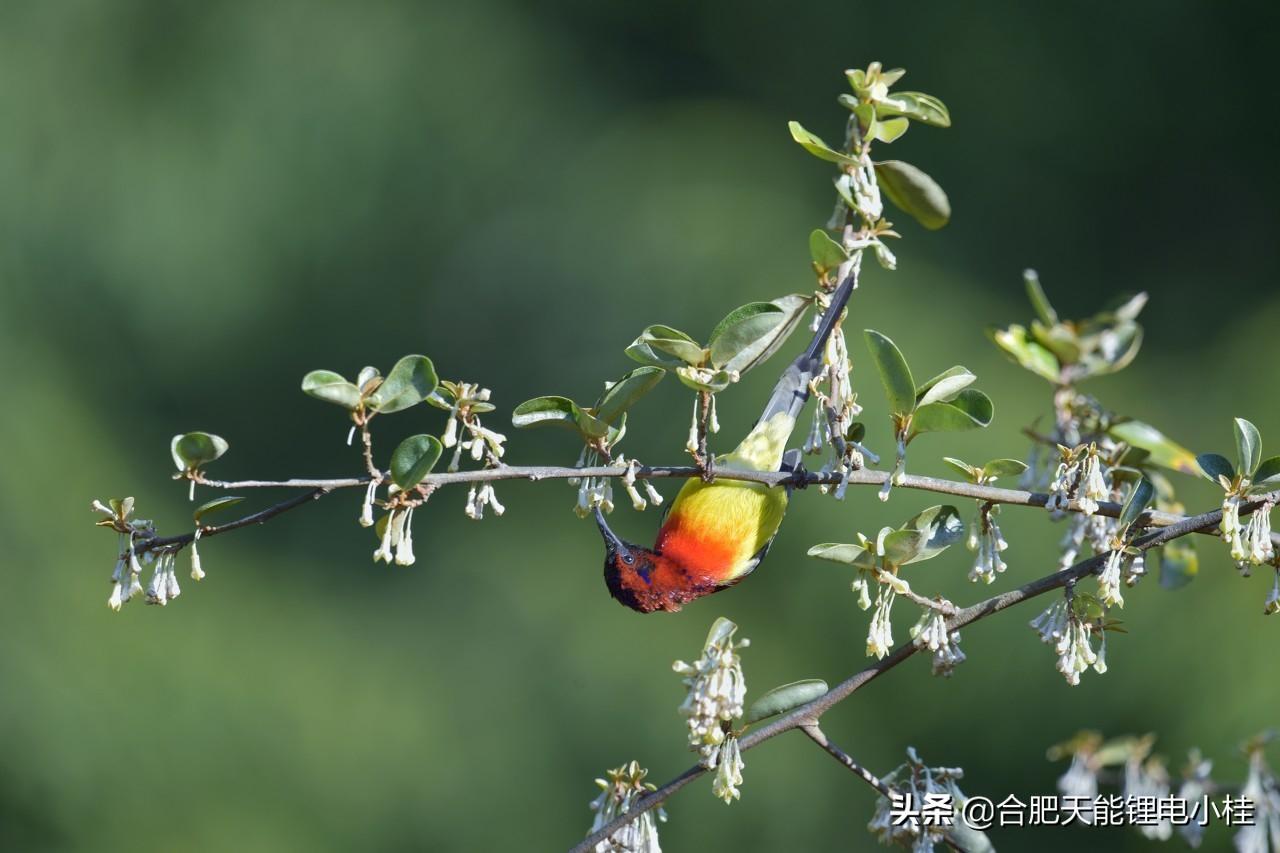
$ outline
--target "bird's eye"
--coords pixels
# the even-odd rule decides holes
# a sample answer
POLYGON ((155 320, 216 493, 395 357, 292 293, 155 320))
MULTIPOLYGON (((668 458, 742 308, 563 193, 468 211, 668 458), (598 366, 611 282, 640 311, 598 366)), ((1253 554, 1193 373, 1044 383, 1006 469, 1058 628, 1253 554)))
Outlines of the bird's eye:
POLYGON ((630 554, 626 554, 623 558, 624 562, 629 565, 633 565, 635 562, 634 556, 630 554))

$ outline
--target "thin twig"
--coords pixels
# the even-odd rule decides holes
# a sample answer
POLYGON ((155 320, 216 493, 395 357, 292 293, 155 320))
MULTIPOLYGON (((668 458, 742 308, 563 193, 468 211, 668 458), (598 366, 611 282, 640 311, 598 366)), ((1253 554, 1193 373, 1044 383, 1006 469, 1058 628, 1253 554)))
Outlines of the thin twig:
POLYGON ((857 762, 837 745, 830 741, 820 726, 815 723, 808 725, 803 725, 799 727, 808 737, 845 767, 885 797, 891 797, 892 789, 881 780, 857 762))
MULTIPOLYGON (((744 735, 739 741, 740 749, 746 751, 789 730, 816 725, 823 714, 881 675, 897 666, 916 653, 921 648, 912 641, 900 646, 884 658, 855 674, 816 699, 744 735)), ((1069 567, 1032 581, 1014 590, 996 595, 960 610, 947 620, 948 631, 953 631, 1095 573, 1104 566, 1107 553, 1092 556, 1069 567)), ((676 791, 707 771, 699 764, 637 801, 630 810, 571 848, 569 853, 588 853, 599 843, 642 814, 662 804, 676 791)), ((1145 551, 1187 534, 1215 526, 1221 521, 1221 508, 1191 517, 1187 517, 1137 539, 1132 545, 1145 551)), ((1266 501, 1276 502, 1280 492, 1272 492, 1246 505, 1250 511, 1266 501)))

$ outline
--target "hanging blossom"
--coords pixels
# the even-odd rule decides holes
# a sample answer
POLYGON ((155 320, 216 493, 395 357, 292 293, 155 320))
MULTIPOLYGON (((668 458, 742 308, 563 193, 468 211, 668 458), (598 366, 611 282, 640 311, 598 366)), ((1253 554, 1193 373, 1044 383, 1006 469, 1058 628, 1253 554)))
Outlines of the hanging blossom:
POLYGON ((1056 668, 1072 687, 1079 684, 1081 674, 1091 667, 1099 674, 1104 674, 1107 670, 1105 655, 1106 649, 1105 631, 1091 621, 1084 621, 1077 616, 1069 600, 1064 597, 1053 604, 1031 621, 1030 626, 1038 632, 1043 642, 1052 646, 1058 657, 1056 668), (1092 635, 1095 628, 1099 627, 1100 643, 1097 652, 1092 647, 1092 635))
POLYGON ((1219 480, 1225 491, 1219 528, 1221 538, 1229 547, 1231 557, 1243 575, 1248 576, 1253 567, 1270 562, 1275 558, 1275 550, 1271 538, 1271 514, 1275 504, 1270 501, 1265 501, 1258 505, 1249 516, 1247 523, 1241 524, 1240 511, 1241 505, 1247 501, 1250 484, 1247 478, 1240 478, 1234 483, 1220 475, 1219 480))
POLYGON ((497 466, 505 453, 506 436, 483 426, 478 415, 495 410, 491 401, 491 390, 474 383, 445 381, 440 384, 440 389, 427 399, 436 407, 446 409, 449 413, 441 443, 446 448, 455 448, 448 470, 457 472, 463 451, 468 451, 471 458, 476 461, 485 461, 487 467, 497 466))
POLYGON ((891 610, 897 594, 891 586, 885 584, 878 587, 873 615, 867 639, 866 652, 867 656, 874 656, 878 659, 883 659, 891 650, 893 643, 891 619, 891 610))
POLYGON ((998 512, 998 507, 990 503, 981 503, 978 516, 970 526, 966 544, 967 549, 975 554, 975 562, 968 575, 968 579, 973 582, 982 581, 990 585, 995 579, 996 574, 1005 572, 1008 566, 1000 555, 1009 547, 993 516, 998 512))
POLYGON ((648 498, 648 502, 641 495, 637 487, 637 473, 641 463, 634 459, 628 460, 623 456, 619 456, 615 462, 626 465, 626 470, 622 478, 622 482, 635 510, 644 511, 650 502, 656 507, 663 503, 663 497, 647 478, 640 482, 648 498))
POLYGON ((1074 499, 1082 513, 1092 516, 1098 509, 1098 502, 1110 498, 1111 490, 1104 477, 1097 444, 1092 443, 1071 448, 1058 445, 1061 459, 1050 486, 1050 496, 1045 508, 1052 512, 1065 511, 1074 499))
MULTIPOLYGON (((1183 780, 1176 797, 1187 802, 1201 802, 1204 796, 1216 790, 1216 786, 1210 776, 1213 764, 1211 760, 1204 759, 1197 748, 1189 752, 1187 765, 1183 769, 1183 780)), ((1198 848, 1202 841, 1205 828, 1204 823, 1198 820, 1191 820, 1179 825, 1177 830, 1190 847, 1198 848)))
POLYGON ((379 547, 373 555, 374 562, 393 563, 404 566, 412 565, 416 559, 413 549, 411 518, 416 504, 393 503, 384 521, 379 547))
POLYGON ((737 737, 730 732, 713 758, 714 763, 707 768, 717 770, 712 786, 713 794, 728 804, 741 797, 739 787, 743 784, 742 769, 746 766, 743 761, 737 737))
MULTIPOLYGON (((618 817, 630 811, 637 801, 657 787, 645 780, 648 772, 634 760, 623 766, 606 771, 606 778, 594 780, 602 792, 588 805, 595 815, 588 835, 598 831, 618 817)), ((593 847, 594 853, 661 853, 656 821, 667 821, 666 812, 660 807, 644 813, 593 847)))
POLYGON ((1049 750, 1049 757, 1055 760, 1068 750, 1071 756, 1071 762, 1065 773, 1057 780, 1056 787, 1063 796, 1076 798, 1076 802, 1081 804, 1079 815, 1083 824, 1093 824, 1093 804, 1098 796, 1100 763, 1097 758, 1097 751, 1103 742, 1101 736, 1095 732, 1082 732, 1066 744, 1055 746, 1049 750))
POLYGON ((1246 746, 1249 762, 1249 771, 1240 795, 1251 800, 1254 806, 1254 818, 1251 824, 1246 824, 1233 838, 1238 853, 1275 853, 1280 850, 1280 784, 1265 759, 1264 749, 1269 737, 1257 737, 1246 746))
POLYGON ((689 749, 700 753, 702 765, 708 769, 721 768, 713 788, 719 796, 741 783, 741 762, 736 742, 731 733, 732 723, 743 715, 746 686, 738 650, 750 645, 747 639, 733 641, 738 625, 722 617, 713 622, 701 656, 692 664, 681 661, 673 662, 673 671, 682 676, 688 691, 678 710, 687 720, 689 749))
POLYGON ((935 609, 924 609, 919 620, 908 632, 918 647, 925 648, 933 653, 932 664, 932 672, 935 676, 952 677, 955 668, 967 658, 959 647, 961 637, 958 631, 949 630, 944 615, 935 609))
POLYGON ((118 612, 122 606, 135 596, 145 592, 140 580, 144 564, 154 561, 154 554, 149 550, 145 551, 140 559, 137 548, 138 540, 146 540, 155 536, 154 521, 131 518, 135 502, 133 497, 122 499, 112 499, 105 504, 98 500, 92 500, 91 509, 101 516, 94 524, 114 529, 118 534, 115 566, 111 575, 112 590, 107 603, 112 610, 118 612))
POLYGON ((155 559, 152 578, 146 590, 146 603, 165 606, 169 600, 176 599, 181 593, 175 572, 176 555, 170 551, 165 551, 155 559))
MULTIPOLYGON (((927 767, 913 748, 907 748, 908 762, 901 765, 882 778, 882 782, 898 795, 907 797, 913 809, 918 811, 927 798, 946 797, 952 802, 957 820, 968 798, 958 786, 958 781, 964 777, 961 768, 927 767)), ((908 814, 904 819, 894 808, 890 798, 882 795, 878 798, 868 829, 883 844, 897 844, 909 847, 915 853, 930 853, 939 845, 944 845, 949 826, 925 825, 917 815, 908 814)))
POLYGON ((495 515, 502 516, 505 511, 505 506, 498 501, 492 483, 487 482, 480 484, 472 483, 468 492, 465 514, 473 520, 482 520, 486 506, 490 507, 495 515))
POLYGON ((206 575, 202 567, 201 559, 199 554, 198 547, 203 528, 197 525, 190 548, 191 568, 190 574, 192 579, 196 581, 202 581, 206 575))
MULTIPOLYGON (((1158 801, 1168 798, 1171 790, 1168 771, 1163 762, 1154 756, 1143 760, 1135 750, 1125 763, 1123 788, 1122 793, 1127 802, 1140 798, 1154 798, 1158 801)), ((1163 841, 1173 837, 1173 824, 1167 816, 1161 818, 1155 823, 1140 823, 1138 828, 1142 835, 1150 839, 1163 841)))
POLYGON ((1120 591, 1121 577, 1121 571, 1125 561, 1126 555, 1123 543, 1114 543, 1118 546, 1108 552, 1103 569, 1098 576, 1098 598, 1104 605, 1123 607, 1124 601, 1120 591))
MULTIPOLYGON (((614 507, 611 477, 574 477, 566 479, 569 485, 578 487, 578 497, 573 511, 582 519, 590 515, 595 507, 599 506, 604 513, 612 513, 614 507)), ((597 467, 601 461, 601 449, 585 445, 576 463, 576 468, 597 467)))
POLYGON ((1264 615, 1271 615, 1280 611, 1280 568, 1276 568, 1272 589, 1267 598, 1264 607, 1264 615))

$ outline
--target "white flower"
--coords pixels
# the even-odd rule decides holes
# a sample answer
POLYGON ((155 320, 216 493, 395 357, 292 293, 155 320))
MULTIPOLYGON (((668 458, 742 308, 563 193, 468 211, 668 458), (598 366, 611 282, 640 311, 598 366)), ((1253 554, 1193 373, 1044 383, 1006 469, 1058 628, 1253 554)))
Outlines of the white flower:
POLYGON ((869 585, 865 573, 859 571, 858 575, 852 583, 852 591, 858 594, 858 606, 864 611, 870 608, 871 604, 871 600, 869 594, 869 585))
POLYGON ((1084 515, 1094 515, 1097 511, 1099 501, 1108 499, 1110 490, 1103 475, 1096 444, 1091 444, 1070 449, 1059 446, 1062 457, 1050 486, 1050 496, 1045 507, 1051 512, 1065 511, 1073 498, 1084 515))
POLYGON ((823 408, 820 404, 814 408, 814 414, 811 429, 802 449, 805 454, 816 454, 824 447, 825 440, 823 418, 823 408))
POLYGON ((1061 794, 1071 797, 1079 797, 1086 801, 1092 801, 1098 794, 1098 784, 1097 769, 1091 760, 1092 755, 1078 750, 1073 756, 1072 761, 1067 771, 1057 780, 1057 787, 1061 794))
POLYGON ((733 637, 737 630, 736 624, 724 618, 718 618, 710 630, 701 657, 692 664, 674 661, 673 670, 684 677, 683 682, 689 689, 685 699, 679 707, 679 712, 687 718, 689 747, 700 753, 704 766, 713 767, 719 745, 725 740, 727 724, 742 716, 746 689, 745 679, 737 649, 750 645, 746 639, 734 643, 733 637))
MULTIPOLYGON (((399 515, 401 521, 399 527, 399 537, 395 547, 395 564, 404 566, 412 565, 415 561, 412 545, 412 534, 411 521, 414 507, 410 507, 399 515)), ((393 532, 393 539, 397 534, 393 532)))
POLYGON ((626 492, 632 501, 633 507, 636 511, 642 511, 646 509, 647 503, 636 487, 636 476, 639 463, 634 459, 627 461, 623 456, 616 461, 627 466, 622 479, 626 492))
POLYGON ((1008 567, 1000 555, 1009 546, 993 517, 994 509, 982 511, 971 526, 966 545, 968 549, 976 555, 974 564, 968 575, 969 580, 975 582, 981 580, 988 584, 992 583, 997 573, 1003 573, 1008 567))
POLYGON ((1230 491, 1224 498, 1222 509, 1222 517, 1219 527, 1221 537, 1229 546, 1232 559, 1238 562, 1245 560, 1246 553, 1242 538, 1242 529, 1239 516, 1239 507, 1242 499, 1240 495, 1230 491))
POLYGON ((699 432, 698 428, 700 408, 698 397, 694 398, 692 419, 685 450, 692 455, 696 455, 698 451, 699 441, 699 432))
POLYGON ((169 600, 177 598, 181 593, 176 578, 175 566, 176 558, 172 552, 164 552, 155 562, 152 578, 146 590, 147 603, 165 606, 169 600))
POLYGON ((1251 800, 1254 806, 1254 818, 1252 822, 1243 826, 1233 839, 1239 853, 1272 853, 1280 849, 1280 788, 1275 777, 1265 760, 1262 743, 1251 745, 1249 752, 1250 768, 1240 795, 1251 800))
POLYGON ((481 520, 484 515, 485 506, 491 506, 496 515, 501 516, 505 511, 505 506, 498 501, 493 487, 491 483, 486 482, 478 486, 473 483, 469 489, 465 514, 473 520, 481 520))
POLYGON ((1138 581, 1147 574, 1145 559, 1145 552, 1139 551, 1138 554, 1132 556, 1127 566, 1124 579, 1126 586, 1132 587, 1136 585, 1138 581))
POLYGON ((743 784, 742 770, 744 766, 737 738, 730 734, 720 746, 711 767, 717 770, 713 783, 713 794, 728 804, 740 797, 739 786, 743 784))
POLYGON ((1065 598, 1060 598, 1029 623, 1040 634, 1041 641, 1056 647, 1066 635, 1069 619, 1069 604, 1065 598))
POLYGON ((364 527, 369 527, 374 525, 373 506, 377 488, 381 481, 376 479, 371 479, 367 487, 359 520, 359 524, 364 527))
POLYGON ((1250 516, 1244 535, 1244 559, 1252 565, 1260 565, 1271 560, 1275 554, 1271 539, 1271 522, 1270 517, 1274 504, 1265 501, 1250 516))
POLYGON ((1280 569, 1278 569, 1275 575, 1275 579, 1273 583, 1273 587, 1265 602, 1264 609, 1264 615, 1270 615, 1280 611, 1280 569))
POLYGON ((1072 618, 1069 623, 1066 635, 1054 649, 1059 653, 1057 668, 1071 686, 1079 685, 1081 673, 1096 663, 1098 659, 1091 646, 1091 625, 1072 618))
MULTIPOLYGON (((1158 801, 1170 797, 1169 777, 1166 768, 1158 759, 1152 758, 1144 762, 1134 754, 1126 762, 1124 776, 1123 795, 1127 801, 1140 798, 1154 798, 1158 801)), ((1173 835, 1173 825, 1169 818, 1165 817, 1154 823, 1141 823, 1138 828, 1145 837, 1155 840, 1168 840, 1173 835)))
POLYGON ((1104 568, 1098 577, 1099 590, 1098 595, 1104 605, 1124 607, 1124 602, 1120 591, 1121 569, 1125 555, 1123 549, 1115 549, 1108 553, 1104 568))
MULTIPOLYGON (((1201 802, 1204 795, 1215 788, 1210 776, 1213 761, 1203 759, 1198 750, 1191 750, 1186 768, 1183 772, 1184 780, 1177 794, 1178 799, 1189 802, 1201 802)), ((1178 831, 1191 848, 1198 848, 1203 840, 1204 828, 1200 821, 1192 820, 1178 826, 1178 831)))
POLYGON ((944 616, 936 610, 925 609, 918 621, 909 632, 916 646, 933 651, 932 668, 933 674, 949 678, 953 673, 956 666, 967 658, 959 648, 960 634, 948 629, 944 616))
POLYGON ((198 550, 198 544, 201 533, 201 529, 197 527, 190 549, 191 563, 191 576, 193 580, 200 581, 207 575, 202 568, 201 559, 198 550))
POLYGON ((891 609, 897 593, 888 585, 881 585, 878 589, 876 600, 876 606, 870 626, 867 640, 866 655, 882 659, 888 654, 893 644, 891 617, 891 609))
MULTIPOLYGON (((628 812, 637 801, 656 787, 644 781, 647 771, 633 761, 621 767, 607 771, 607 779, 595 779, 596 784, 601 788, 601 794, 588 805, 595 813, 589 834, 603 828, 619 816, 628 812)), ((661 853, 658 836, 656 820, 666 821, 665 811, 659 808, 644 813, 595 846, 594 853, 661 853)))
POLYGON ((395 525, 396 510, 392 510, 387 517, 379 548, 375 552, 373 558, 375 562, 381 561, 391 565, 393 561, 393 536, 395 525))

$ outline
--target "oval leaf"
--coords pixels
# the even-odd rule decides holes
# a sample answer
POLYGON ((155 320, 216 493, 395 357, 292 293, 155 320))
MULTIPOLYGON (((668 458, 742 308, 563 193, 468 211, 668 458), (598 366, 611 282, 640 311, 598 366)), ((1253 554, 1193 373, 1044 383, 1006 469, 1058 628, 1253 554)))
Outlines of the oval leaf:
POLYGON ((766 692, 750 706, 746 716, 746 724, 754 723, 792 710, 808 703, 826 694, 829 688, 826 682, 818 679, 805 679, 776 687, 766 692))
POLYGON ((237 496, 224 496, 209 501, 196 508, 193 513, 193 521, 199 523, 204 516, 217 512, 243 502, 246 498, 237 496))
POLYGON ((914 529, 900 529, 889 532, 882 540, 885 561, 895 566, 903 565, 920 559, 920 555, 925 544, 927 536, 926 532, 914 529))
POLYGON ((813 298, 802 294, 791 294, 771 301, 784 312, 781 322, 753 343, 745 347, 724 365, 725 369, 743 374, 768 360, 785 342, 799 325, 813 298))
POLYGON ((893 204, 914 218, 927 229, 936 230, 947 224, 951 214, 949 200, 941 188, 931 177, 917 167, 903 161, 892 160, 875 163, 875 170, 880 187, 893 204))
POLYGON ((713 331, 708 344, 710 365, 717 368, 724 368, 743 351, 758 344, 774 331, 786 318, 786 313, 781 307, 771 302, 753 302, 735 309, 720 322, 713 331))
POLYGON ((963 538, 965 527, 959 512, 953 505, 938 505, 923 510, 907 522, 901 529, 919 531, 924 539, 917 553, 908 563, 920 562, 933 558, 963 538))
POLYGON ((430 359, 421 355, 409 355, 400 359, 369 398, 370 407, 381 414, 392 413, 409 408, 421 402, 434 392, 438 384, 438 378, 430 359))
POLYGON ((1135 486, 1123 507, 1119 520, 1120 528, 1126 528, 1135 523, 1150 504, 1155 494, 1154 486, 1148 478, 1142 477, 1135 486))
POLYGON ((202 465, 217 459, 226 452, 229 446, 227 442, 219 436, 199 431, 174 436, 171 442, 171 454, 177 469, 189 471, 194 470, 202 465))
POLYGON ((912 412, 915 407, 915 387, 909 368, 903 356, 892 340, 877 331, 868 329, 864 331, 865 340, 881 378, 892 413, 904 415, 912 412))
POLYGON ((671 327, 660 325, 653 325, 646 328, 641 334, 626 350, 626 355, 644 364, 668 368, 674 368, 683 365, 701 365, 706 358, 706 354, 702 347, 686 334, 671 327))
POLYGON ((361 400, 360 392, 357 386, 335 372, 326 370, 313 370, 306 374, 302 381, 301 388, 307 394, 321 400, 343 406, 349 410, 353 410, 359 407, 361 400))
POLYGON ((1051 352, 1028 337, 1026 329, 1016 324, 1006 329, 988 329, 988 336, 1003 350, 1024 368, 1054 383, 1059 382, 1061 369, 1057 359, 1051 352))
POLYGON ((432 435, 420 434, 411 436, 402 441, 392 454, 390 469, 393 481, 402 489, 407 490, 417 486, 432 469, 442 453, 442 443, 432 435))
POLYGON ((1230 461, 1219 454, 1210 453, 1196 455, 1196 461, 1200 470, 1210 480, 1217 483, 1220 476, 1230 480, 1234 477, 1235 471, 1234 467, 1230 461))
POLYGON ((789 121, 788 127, 794 141, 801 145, 804 149, 818 158, 844 166, 857 166, 857 161, 832 149, 820 138, 804 129, 797 121, 789 121))
POLYGON ((816 229, 810 233, 809 244, 812 259, 815 265, 823 272, 835 269, 849 259, 849 255, 840 243, 831 238, 826 232, 820 229, 816 229))
POLYGON ((812 546, 806 555, 820 559, 864 568, 872 568, 876 564, 875 556, 859 545, 832 543, 825 543, 812 546))
POLYGON ((977 468, 966 463, 959 459, 952 457, 943 457, 943 462, 955 470, 971 482, 976 483, 983 474, 982 469, 977 468))
POLYGON ((1261 442, 1260 435, 1256 427, 1250 421, 1240 418, 1234 418, 1234 428, 1238 457, 1238 473, 1245 476, 1251 476, 1260 463, 1261 457, 1261 442))
POLYGON ((912 436, 928 432, 954 432, 986 427, 991 422, 993 415, 993 403, 986 394, 975 389, 965 389, 958 394, 954 400, 944 403, 933 403, 919 407, 912 420, 912 436))
POLYGON ((1184 447, 1170 439, 1153 426, 1140 421, 1127 421, 1113 426, 1108 430, 1112 436, 1132 446, 1147 451, 1152 462, 1158 465, 1192 475, 1198 474, 1197 457, 1184 447))
POLYGON ((557 396, 544 396, 525 401, 514 408, 512 415, 512 422, 515 427, 522 428, 549 424, 567 428, 578 432, 576 421, 581 411, 577 404, 568 398, 557 396))
POLYGON ((732 378, 728 371, 722 369, 711 374, 709 378, 705 378, 701 369, 684 366, 676 368, 677 376, 681 383, 694 390, 715 393, 722 391, 731 384, 732 378))
POLYGON ((1024 462, 1014 459, 1005 458, 990 461, 982 468, 982 475, 985 480, 992 481, 999 477, 1020 475, 1028 468, 1024 462))
POLYGON ((658 384, 666 373, 663 368, 651 366, 646 366, 632 370, 608 388, 593 409, 593 416, 607 424, 611 424, 636 402, 658 384))
POLYGON ((877 114, 882 116, 903 115, 925 124, 940 127, 951 127, 949 111, 940 99, 922 92, 903 91, 894 93, 887 99, 876 104, 877 114))
POLYGON ((962 390, 976 380, 976 376, 965 367, 957 365, 934 377, 916 389, 917 406, 937 402, 943 402, 951 400, 962 390))
POLYGON ((1272 487, 1280 483, 1280 456, 1273 456, 1261 462, 1256 469, 1252 478, 1253 485, 1272 487))

